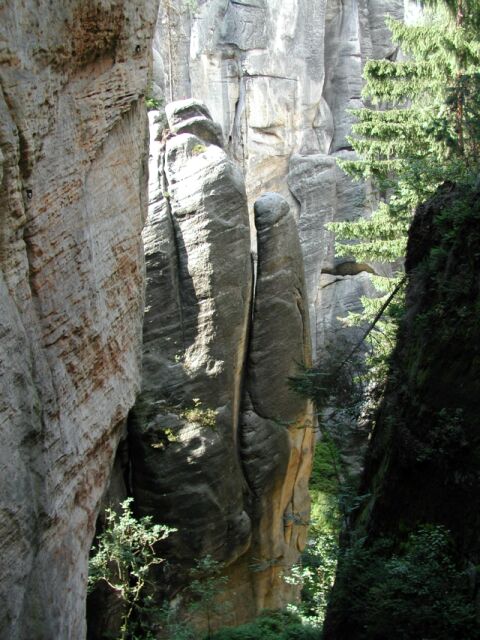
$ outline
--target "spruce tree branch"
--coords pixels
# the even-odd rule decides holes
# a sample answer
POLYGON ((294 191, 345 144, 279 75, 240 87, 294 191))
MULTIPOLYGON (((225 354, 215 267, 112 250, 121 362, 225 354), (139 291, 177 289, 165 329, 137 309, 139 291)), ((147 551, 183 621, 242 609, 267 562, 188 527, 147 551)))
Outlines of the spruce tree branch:
POLYGON ((354 354, 362 345, 370 333, 375 327, 387 308, 401 288, 406 280, 406 275, 404 275, 375 316, 373 320, 369 325, 360 339, 354 346, 341 363, 337 370, 341 370, 354 354))

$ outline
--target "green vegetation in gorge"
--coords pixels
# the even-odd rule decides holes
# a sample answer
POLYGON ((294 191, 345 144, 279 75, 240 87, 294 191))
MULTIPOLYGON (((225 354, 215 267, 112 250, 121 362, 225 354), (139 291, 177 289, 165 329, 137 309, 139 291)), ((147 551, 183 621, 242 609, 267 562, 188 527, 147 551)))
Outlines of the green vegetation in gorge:
MULTIPOLYGON (((421 26, 407 26, 390 20, 393 38, 409 56, 404 62, 370 61, 365 67, 365 97, 381 109, 358 109, 352 144, 360 159, 341 162, 344 169, 358 179, 372 179, 380 204, 371 219, 330 225, 340 239, 339 252, 364 261, 394 262, 403 257, 413 214, 427 202, 436 201, 436 211, 425 236, 415 275, 431 293, 413 323, 415 334, 401 344, 409 367, 392 369, 392 357, 405 309, 404 294, 407 281, 400 273, 391 281, 374 278, 384 297, 374 300, 364 299, 365 313, 350 317, 351 323, 369 326, 368 340, 371 349, 359 374, 360 388, 378 388, 375 397, 380 406, 385 386, 396 401, 377 437, 377 450, 370 454, 376 461, 377 476, 363 481, 357 501, 349 496, 347 509, 339 502, 343 531, 337 579, 327 621, 326 637, 338 640, 366 640, 434 638, 440 640, 479 637, 471 579, 471 568, 459 552, 460 528, 476 525, 438 514, 428 501, 435 505, 436 491, 445 491, 445 510, 456 514, 455 501, 464 499, 475 512, 478 461, 475 434, 464 414, 464 406, 477 402, 473 397, 449 398, 446 388, 455 389, 470 356, 453 347, 462 326, 462 340, 478 343, 478 249, 479 245, 478 192, 480 125, 480 9, 477 3, 449 4, 438 3, 421 26), (451 381, 432 403, 445 402, 431 416, 429 407, 439 368, 452 371, 451 381), (416 480, 408 489, 390 469, 393 464, 416 480), (378 520, 371 521, 370 511, 373 500, 378 500, 378 520), (395 416, 395 410, 412 405, 411 415, 395 416), (384 496, 383 476, 391 472, 388 494, 384 496), (418 414, 425 412, 423 427, 417 427, 418 414), (343 620, 345 625, 332 626, 332 620, 343 620), (402 521, 401 511, 413 512, 402 521), (392 537, 380 533, 390 528, 392 537), (381 449, 389 439, 390 450, 381 449)), ((301 376, 300 383, 321 409, 331 399, 336 379, 355 349, 334 368, 325 363, 301 376)), ((426 217, 421 215, 410 237, 421 236, 426 217)))
POLYGON ((133 498, 128 498, 121 505, 120 514, 109 508, 105 509, 105 526, 92 549, 89 565, 88 587, 90 594, 104 581, 112 592, 118 596, 121 606, 121 622, 118 634, 114 634, 116 640, 154 640, 159 634, 172 640, 193 640, 197 635, 193 625, 188 623, 191 616, 205 625, 208 639, 212 635, 211 625, 213 618, 226 612, 228 606, 220 601, 219 596, 227 587, 227 578, 222 575, 223 565, 209 556, 197 560, 189 572, 190 580, 184 594, 187 609, 182 613, 168 603, 160 604, 155 596, 155 577, 152 573, 153 567, 166 563, 157 553, 156 545, 176 530, 165 526, 153 524, 151 517, 135 518, 132 509, 133 498))
MULTIPOLYGON (((337 236, 339 253, 363 261, 401 264, 414 212, 443 193, 457 194, 437 209, 430 226, 432 245, 415 266, 432 295, 417 312, 404 351, 404 367, 392 367, 399 326, 404 322, 406 280, 399 270, 395 279, 373 278, 383 297, 363 300, 365 313, 350 316, 351 323, 368 327, 369 352, 363 365, 358 345, 291 380, 293 388, 314 401, 320 418, 329 405, 343 406, 330 425, 322 424, 322 438, 317 445, 311 482, 312 510, 309 540, 300 565, 283 577, 287 582, 302 583, 302 600, 284 612, 265 612, 249 624, 213 632, 212 620, 218 617, 222 591, 229 591, 219 564, 208 558, 193 571, 186 593, 188 613, 203 619, 208 637, 217 640, 304 640, 321 638, 325 615, 347 618, 347 635, 329 635, 327 616, 326 638, 357 640, 475 640, 480 637, 470 581, 479 568, 468 565, 457 549, 458 532, 441 518, 427 517, 421 498, 411 518, 396 517, 408 501, 415 505, 415 493, 402 499, 407 482, 391 481, 388 506, 383 505, 385 521, 364 532, 373 505, 390 465, 398 463, 399 475, 414 468, 415 489, 438 474, 442 491, 450 481, 454 488, 445 500, 449 504, 460 491, 471 492, 473 510, 479 457, 462 402, 448 404, 448 393, 443 393, 444 406, 428 407, 428 395, 439 364, 452 367, 451 389, 461 377, 460 365, 443 361, 439 353, 453 354, 461 325, 464 343, 477 344, 480 311, 477 300, 480 219, 474 201, 480 165, 480 9, 477 1, 429 3, 424 23, 411 27, 389 19, 394 40, 407 57, 399 61, 377 60, 366 63, 364 96, 370 107, 357 111, 351 142, 358 159, 339 162, 352 177, 371 180, 379 205, 370 219, 331 224, 337 236), (364 481, 359 492, 341 457, 342 421, 355 419, 374 388, 390 390, 399 401, 371 457, 378 466, 375 486, 364 481), (391 436, 393 444, 385 461, 379 452, 391 436), (415 433, 413 427, 420 414, 423 427, 415 433), (338 559, 338 580, 331 598, 338 559)), ((153 553, 154 544, 167 532, 147 520, 137 521, 138 531, 127 504, 121 517, 110 512, 107 531, 101 537, 91 564, 91 585, 106 579, 126 602, 121 639, 149 639, 160 627, 176 640, 199 636, 168 607, 153 608, 148 583, 150 567, 161 562, 153 553), (122 532, 128 528, 138 536, 140 550, 122 546, 122 532)), ((210 429, 216 429, 216 413, 195 400, 192 407, 162 407, 183 420, 210 429)), ((168 425, 156 448, 178 443, 177 432, 168 425)), ((478 360, 471 365, 472 376, 477 374, 478 360)), ((382 407, 379 392, 372 398, 382 407)))
POLYGON ((370 60, 365 64, 363 97, 378 108, 364 108, 353 111, 357 119, 350 141, 358 156, 357 160, 339 161, 340 166, 356 179, 372 179, 381 203, 369 220, 335 223, 331 225, 341 241, 336 248, 342 254, 352 255, 362 261, 392 262, 404 256, 407 231, 416 207, 434 194, 440 184, 447 180, 457 183, 472 183, 479 169, 480 105, 480 37, 478 29, 479 6, 472 2, 457 5, 454 17, 438 3, 435 10, 427 11, 422 25, 412 26, 390 19, 386 22, 391 29, 393 40, 407 57, 404 61, 370 60))
POLYGON ((100 581, 105 581, 119 597, 122 605, 122 619, 119 640, 132 640, 137 637, 146 640, 153 638, 149 622, 152 616, 151 579, 151 568, 163 562, 155 552, 155 545, 166 538, 173 530, 167 527, 153 524, 148 516, 137 521, 132 512, 131 497, 122 503, 119 515, 113 509, 106 509, 105 514, 106 519, 105 528, 93 549, 89 565, 89 574, 88 583, 89 591, 93 591, 100 581))
POLYGON ((212 640, 319 640, 319 632, 317 628, 313 626, 305 625, 301 620, 299 616, 288 612, 269 612, 267 611, 262 614, 254 621, 235 628, 226 628, 219 631, 212 636, 212 640))
POLYGON ((437 640, 477 640, 480 636, 474 603, 470 595, 469 575, 458 565, 448 531, 440 526, 426 525, 411 533, 399 548, 392 539, 381 537, 370 546, 365 546, 361 539, 342 553, 338 579, 340 586, 336 591, 332 606, 334 611, 347 612, 351 624, 348 637, 357 640, 418 640, 423 637, 437 640))
MULTIPOLYGON (((358 156, 357 160, 339 160, 340 166, 357 180, 370 179, 376 192, 379 204, 370 219, 334 223, 329 226, 337 235, 337 252, 367 262, 395 263, 404 257, 408 229, 416 207, 433 195, 445 180, 470 187, 476 180, 480 165, 480 9, 477 1, 426 2, 424 22, 413 26, 391 19, 387 21, 395 41, 407 57, 402 61, 370 60, 365 64, 363 96, 372 107, 355 110, 356 121, 350 141, 358 156)), ((395 343, 398 320, 402 316, 404 287, 400 285, 396 294, 367 338, 370 351, 367 361, 368 377, 380 386, 385 379, 389 356, 395 343)), ((364 313, 350 316, 351 324, 367 324, 374 319, 384 303, 401 281, 401 272, 393 280, 375 277, 374 282, 382 296, 375 299, 363 298, 364 313)))

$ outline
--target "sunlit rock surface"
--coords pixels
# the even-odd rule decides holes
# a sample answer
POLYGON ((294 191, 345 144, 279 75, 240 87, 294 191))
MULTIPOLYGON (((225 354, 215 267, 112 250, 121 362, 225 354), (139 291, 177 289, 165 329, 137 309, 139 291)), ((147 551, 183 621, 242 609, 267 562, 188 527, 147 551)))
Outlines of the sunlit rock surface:
POLYGON ((374 204, 371 195, 360 185, 352 183, 335 164, 335 156, 351 153, 348 140, 353 116, 347 110, 361 106, 362 68, 368 58, 394 57, 396 49, 391 43, 385 21, 387 15, 402 19, 405 0, 322 0, 318 2, 307 0, 207 0, 201 3, 179 2, 174 13, 168 1, 161 0, 157 26, 156 55, 162 62, 155 80, 170 89, 170 99, 197 98, 203 100, 223 129, 227 146, 244 168, 251 216, 254 200, 265 191, 276 191, 287 199, 298 222, 302 249, 305 257, 312 338, 316 357, 338 340, 340 326, 337 317, 346 315, 346 310, 360 310, 360 297, 372 291, 368 277, 349 272, 347 283, 340 274, 326 297, 321 276, 324 269, 330 270, 347 258, 336 259, 333 235, 325 229, 325 223, 369 214, 374 204), (327 319, 323 314, 328 304, 327 319))
POLYGON ((295 562, 304 545, 309 509, 307 487, 312 451, 312 414, 310 405, 287 388, 287 377, 296 372, 299 361, 309 362, 311 356, 302 259, 295 222, 286 202, 278 194, 270 194, 258 201, 258 266, 255 292, 247 201, 242 173, 221 147, 209 141, 216 128, 205 106, 189 99, 166 107, 170 127, 185 132, 169 136, 152 148, 151 204, 144 234, 147 264, 147 283, 144 347, 143 390, 132 418, 133 489, 139 511, 177 528, 167 544, 166 554, 176 567, 165 586, 170 596, 184 585, 188 568, 207 554, 226 565, 228 597, 234 604, 219 622, 244 622, 264 608, 283 605, 292 598, 292 590, 279 575, 295 562), (195 135, 188 126, 194 121, 195 135))
MULTIPOLYGON (((250 520, 244 509, 243 492, 244 479, 238 454, 238 420, 247 340, 252 284, 248 214, 242 173, 220 147, 190 133, 182 133, 168 139, 164 147, 164 160, 159 168, 163 185, 153 198, 145 231, 147 270, 147 304, 145 317, 143 391, 136 409, 133 430, 133 477, 134 491, 139 509, 179 528, 178 534, 172 537, 173 555, 189 563, 208 554, 223 562, 231 562, 248 547, 251 529, 250 520)), ((204 107, 191 105, 197 116, 196 128, 199 135, 203 116, 206 132, 214 125, 204 107)), ((172 126, 183 104, 168 112, 172 126)))
POLYGON ((140 235, 146 208, 146 121, 144 97, 156 5, 155 1, 67 1, 57 4, 41 0, 34 2, 8 2, 0 8, 1 91, 0 98, 0 290, 0 423, 2 444, 0 450, 0 637, 9 639, 68 640, 85 638, 85 599, 88 555, 100 500, 107 485, 115 450, 140 383, 141 320, 143 307, 143 255, 140 235))

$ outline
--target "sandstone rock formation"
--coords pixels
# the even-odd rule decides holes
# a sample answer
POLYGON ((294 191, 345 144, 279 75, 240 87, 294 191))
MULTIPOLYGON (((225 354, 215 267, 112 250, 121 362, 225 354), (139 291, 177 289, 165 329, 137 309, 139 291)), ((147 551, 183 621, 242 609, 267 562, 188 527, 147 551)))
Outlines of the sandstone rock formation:
MULTIPOLYGON (((442 574, 454 556, 463 572, 462 581, 451 583, 456 605, 450 605, 452 596, 442 592, 441 605, 445 611, 461 611, 467 626, 468 606, 478 613, 475 628, 470 631, 449 632, 449 618, 441 629, 445 637, 478 637, 480 543, 478 532, 480 525, 480 446, 478 417, 480 410, 480 328, 478 320, 480 260, 480 210, 479 187, 457 186, 445 183, 431 200, 418 208, 409 233, 406 261, 407 280, 406 313, 400 324, 398 339, 390 365, 386 392, 374 419, 374 427, 360 490, 360 506, 353 514, 352 539, 360 541, 356 548, 373 549, 368 562, 385 562, 400 549, 407 549, 406 536, 423 526, 427 532, 440 525, 449 532, 448 550, 442 558, 442 574)), ((369 636, 364 623, 371 605, 369 587, 359 590, 361 563, 346 560, 339 575, 327 618, 325 637, 332 640, 352 640, 369 637, 385 637, 377 627, 369 636)), ((401 610, 409 590, 386 585, 390 586, 387 597, 396 599, 395 608, 401 610)), ((426 552, 416 558, 424 577, 432 570, 432 557, 426 552)), ((416 638, 420 616, 408 618, 408 635, 416 638)), ((422 612, 436 609, 430 603, 428 582, 422 597, 422 612)), ((402 570, 397 559, 396 576, 402 570)), ((431 637, 441 636, 437 628, 431 637)), ((454 624, 461 626, 453 613, 454 624)))
POLYGON ((304 544, 309 511, 307 486, 310 469, 313 437, 311 406, 287 388, 287 376, 296 373, 298 362, 310 360, 310 343, 301 252, 294 220, 287 203, 277 194, 266 195, 257 203, 258 267, 254 293, 248 208, 242 173, 220 146, 212 142, 212 132, 218 132, 204 106, 190 99, 166 107, 170 129, 180 132, 166 137, 157 170, 151 172, 151 205, 144 235, 147 265, 147 297, 144 332, 143 389, 133 415, 131 430, 134 493, 138 510, 178 529, 169 539, 166 553, 175 568, 165 588, 171 596, 185 584, 187 570, 206 554, 225 564, 229 580, 228 593, 235 605, 228 621, 238 623, 248 620, 263 608, 286 604, 292 593, 280 576, 295 562, 304 544))
POLYGON ((282 608, 291 596, 282 577, 297 560, 306 543, 306 531, 310 510, 308 487, 312 460, 313 420, 310 406, 303 398, 288 388, 288 378, 298 374, 298 365, 311 366, 311 350, 302 255, 295 223, 287 202, 278 194, 269 193, 260 197, 255 204, 258 256, 257 274, 241 427, 241 458, 250 493, 250 509, 253 525, 253 537, 248 566, 255 566, 255 598, 253 610, 282 608))
POLYGON ((85 637, 84 613, 88 554, 93 535, 99 503, 109 479, 114 453, 140 382, 139 363, 143 301, 143 254, 140 235, 146 206, 146 155, 144 94, 156 6, 154 1, 69 0, 60 4, 41 0, 33 7, 31 3, 8 2, 1 7, 0 136, 1 214, 0 227, 0 421, 1 427, 0 478, 0 637, 9 639, 72 640, 85 637))
POLYGON ((373 291, 366 271, 346 268, 332 280, 331 273, 339 264, 352 262, 335 256, 333 235, 324 228, 326 223, 370 214, 373 199, 362 185, 354 184, 335 166, 335 156, 351 153, 347 138, 353 117, 347 109, 361 106, 362 68, 368 57, 391 57, 396 53, 385 24, 385 16, 403 17, 404 0, 323 0, 317 3, 306 0, 208 0, 202 3, 180 2, 173 9, 170 0, 161 0, 157 28, 158 39, 155 56, 164 63, 157 66, 157 82, 171 88, 171 99, 194 97, 205 101, 216 121, 221 123, 229 148, 244 168, 250 207, 258 196, 266 190, 278 191, 287 199, 297 218, 305 261, 314 354, 318 356, 333 343, 337 344, 340 326, 336 318, 360 309, 360 297, 373 291))
MULTIPOLYGON (((165 182, 160 205, 152 203, 145 233, 147 268, 147 300, 144 335, 144 382, 133 431, 133 484, 137 507, 180 529, 173 545, 180 558, 192 560, 211 553, 217 560, 231 562, 249 545, 250 522, 243 505, 243 478, 238 452, 238 424, 250 308, 252 281, 248 216, 242 174, 221 148, 185 131, 166 140, 164 164, 161 168, 165 182)), ((197 115, 195 127, 199 134, 203 117, 206 137, 213 123, 201 106, 189 103, 197 115)), ((181 111, 178 107, 169 111, 170 127, 181 111)))

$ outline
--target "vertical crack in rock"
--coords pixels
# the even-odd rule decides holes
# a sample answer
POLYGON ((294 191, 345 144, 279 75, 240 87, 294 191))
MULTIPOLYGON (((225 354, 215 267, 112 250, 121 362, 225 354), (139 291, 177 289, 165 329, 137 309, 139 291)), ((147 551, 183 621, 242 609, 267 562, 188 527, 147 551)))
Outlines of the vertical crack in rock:
POLYGON ((295 597, 294 592, 282 579, 282 574, 297 561, 299 552, 303 549, 309 514, 308 480, 310 473, 313 443, 313 417, 311 404, 288 388, 288 377, 296 374, 299 363, 311 365, 311 353, 308 314, 305 307, 305 287, 302 256, 295 223, 287 202, 278 194, 268 193, 255 202, 255 218, 258 242, 258 268, 241 426, 242 459, 249 484, 254 490, 250 507, 253 526, 253 541, 249 551, 250 563, 257 568, 253 574, 254 592, 253 612, 267 608, 280 608, 295 597))
POLYGON ((159 166, 158 170, 160 181, 161 192, 159 195, 160 202, 165 208, 166 223, 168 226, 167 237, 171 238, 172 245, 174 249, 176 259, 172 269, 173 283, 172 281, 173 291, 177 294, 176 303, 178 314, 178 318, 181 329, 181 349, 185 350, 186 346, 185 341, 185 332, 181 299, 181 295, 182 289, 180 285, 179 278, 181 259, 180 251, 175 234, 175 223, 170 204, 170 195, 168 191, 168 182, 165 170, 165 147, 164 144, 159 159, 159 166))
POLYGON ((370 190, 352 180, 333 166, 336 156, 349 158, 352 152, 346 139, 350 133, 353 117, 347 110, 363 106, 361 97, 363 65, 368 58, 391 57, 396 52, 384 19, 388 15, 401 20, 404 10, 404 0, 325 0, 313 3, 309 0, 273 0, 233 3, 222 0, 207 0, 199 4, 191 19, 191 47, 189 56, 184 56, 180 47, 176 55, 176 64, 182 75, 191 79, 189 95, 206 103, 216 121, 220 122, 225 132, 235 132, 233 143, 229 148, 244 168, 249 205, 266 190, 278 192, 287 199, 299 224, 301 243, 305 258, 311 325, 315 359, 320 359, 328 348, 343 349, 338 337, 356 340, 356 331, 346 332, 338 319, 353 311, 361 311, 361 296, 372 294, 373 288, 367 276, 340 282, 322 295, 321 271, 324 267, 334 268, 337 262, 333 234, 325 230, 325 223, 370 215, 374 202, 370 190), (331 171, 313 171, 320 163, 331 166, 331 171), (301 194, 305 181, 303 171, 308 173, 308 192, 301 194), (240 129, 235 125, 241 108, 240 129))
POLYGON ((220 146, 222 136, 205 106, 191 99, 166 106, 170 132, 164 146, 164 185, 154 194, 144 234, 147 264, 147 301, 144 329, 143 388, 130 425, 134 496, 140 512, 179 529, 167 542, 167 554, 176 571, 166 580, 159 576, 159 595, 172 596, 186 584, 188 568, 207 553, 224 564, 228 582, 228 597, 235 598, 234 610, 218 624, 245 622, 267 607, 280 607, 295 598, 295 590, 280 577, 296 561, 304 543, 310 503, 307 490, 313 440, 311 405, 288 389, 287 377, 296 373, 298 362, 310 363, 310 343, 302 258, 295 222, 287 203, 277 194, 268 194, 256 206, 259 246, 258 273, 253 291, 254 264, 251 252, 249 220, 243 176, 220 146), (180 340, 179 317, 183 314, 185 344, 180 340), (172 247, 171 217, 173 221, 176 248, 172 247), (168 191, 168 204, 161 196, 161 191, 168 191))
POLYGON ((144 235, 147 261, 147 305, 144 329, 144 373, 143 390, 133 414, 131 429, 134 495, 140 512, 154 515, 157 520, 177 527, 178 532, 169 538, 169 557, 178 567, 177 575, 168 586, 170 594, 183 585, 188 567, 207 554, 222 562, 233 563, 250 545, 251 528, 250 519, 244 508, 244 479, 236 445, 242 380, 244 371, 252 282, 248 217, 243 179, 240 172, 218 144, 223 137, 204 106, 194 101, 180 101, 167 106, 167 114, 171 135, 165 142, 165 168, 169 205, 151 207, 144 235), (173 219, 176 249, 169 242, 169 215, 173 219), (185 343, 178 339, 179 315, 183 316, 185 343), (171 291, 173 282, 178 290, 171 291))

